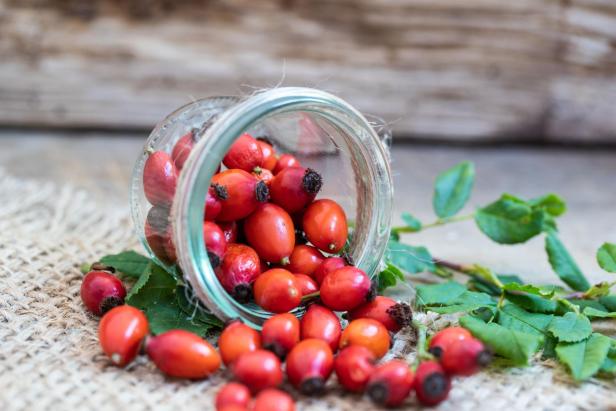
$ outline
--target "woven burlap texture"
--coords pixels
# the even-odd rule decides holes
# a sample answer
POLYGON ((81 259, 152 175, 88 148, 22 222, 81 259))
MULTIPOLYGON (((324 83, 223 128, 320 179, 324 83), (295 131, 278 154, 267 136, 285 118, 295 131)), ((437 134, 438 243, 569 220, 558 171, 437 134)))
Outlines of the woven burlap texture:
MULTIPOLYGON (((2 287, 0 303, 0 410, 150 410, 213 410, 213 396, 226 377, 225 371, 208 380, 196 382, 167 379, 144 357, 125 369, 112 367, 97 344, 97 318, 86 313, 78 296, 82 275, 77 267, 83 262, 90 262, 105 254, 138 247, 129 221, 127 205, 119 204, 114 208, 100 206, 87 191, 70 186, 15 178, 0 170, 0 275, 2 287)), ((616 410, 616 385, 611 381, 595 380, 574 386, 560 367, 536 363, 528 368, 494 369, 469 378, 455 379, 449 399, 436 409, 441 410, 616 410)), ((374 405, 359 396, 342 393, 331 380, 328 395, 318 399, 298 397, 298 410, 374 410, 374 405)), ((392 355, 400 357, 412 356, 410 335, 402 334, 397 336, 392 355)), ((410 399, 403 409, 419 409, 414 399, 410 399)))

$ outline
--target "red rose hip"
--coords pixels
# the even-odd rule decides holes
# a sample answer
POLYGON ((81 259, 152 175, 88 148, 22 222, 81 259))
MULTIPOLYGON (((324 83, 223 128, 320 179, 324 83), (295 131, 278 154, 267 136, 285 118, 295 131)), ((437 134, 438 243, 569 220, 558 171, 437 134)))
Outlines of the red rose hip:
POLYGON ((319 173, 309 168, 297 167, 287 167, 280 171, 271 182, 270 189, 271 201, 280 206, 290 213, 295 213, 302 210, 315 199, 322 186, 322 179, 319 173))
POLYGON ((486 366, 491 362, 492 356, 491 351, 484 346, 482 342, 474 338, 469 338, 450 343, 443 351, 440 360, 442 366, 449 375, 460 375, 467 376, 475 374, 482 368, 486 366))
POLYGON ((274 175, 276 175, 281 171, 286 168, 296 166, 300 166, 300 162, 297 158, 290 154, 282 154, 278 159, 276 163, 275 167, 273 171, 274 175))
POLYGON ((340 351, 334 361, 334 367, 339 383, 347 390, 353 392, 363 392, 369 379, 376 368, 375 366, 376 358, 370 350, 362 346, 350 346, 340 351))
POLYGON ((117 366, 123 367, 132 361, 137 355, 142 342, 148 332, 148 322, 143 312, 129 305, 124 305, 113 308, 103 316, 99 325, 99 341, 104 352, 111 360, 117 366))
POLYGON ((352 320, 342 333, 340 341, 340 349, 344 348, 348 346, 358 345, 368 348, 374 354, 376 358, 382 358, 388 351, 391 344, 391 339, 387 330, 381 323, 375 320, 364 318, 352 320))
POLYGON ((412 372, 404 361, 396 360, 392 360, 378 366, 370 378, 368 383, 367 390, 369 396, 375 403, 393 407, 401 405, 409 395, 413 387, 414 377, 412 372))
POLYGON ((261 333, 263 348, 271 351, 276 354, 279 358, 284 359, 288 353, 300 340, 300 322, 295 316, 289 313, 283 313, 272 316, 264 322, 261 333))
POLYGON ((196 141, 196 133, 199 131, 196 129, 192 129, 178 140, 174 146, 172 153, 172 158, 175 165, 178 170, 182 169, 196 141))
POLYGON ((324 305, 335 311, 349 311, 374 298, 375 291, 369 278, 363 271, 355 267, 349 266, 338 269, 326 276, 320 286, 320 296, 324 305))
POLYGON ((223 187, 227 193, 227 199, 222 201, 222 208, 217 217, 217 221, 222 221, 227 222, 242 219, 251 214, 257 207, 261 203, 266 202, 269 196, 269 191, 266 184, 251 174, 243 170, 237 169, 229 169, 217 174, 212 177, 212 183, 223 187))
POLYGON ((296 245, 289 257, 289 264, 285 268, 294 273, 298 273, 305 274, 312 277, 315 272, 325 259, 319 250, 314 247, 307 245, 296 245))
POLYGON ((210 262, 213 268, 217 268, 221 263, 227 248, 227 242, 224 233, 220 227, 214 223, 209 221, 205 221, 203 226, 204 240, 210 262))
POLYGON ((216 270, 216 274, 220 282, 227 292, 239 302, 247 302, 250 298, 252 294, 252 289, 251 285, 261 273, 261 266, 259 258, 256 252, 251 248, 241 244, 228 244, 227 249, 221 264, 216 270))
POLYGON ((219 227, 223 230, 227 244, 236 243, 238 236, 238 224, 234 221, 229 222, 218 222, 219 227))
POLYGON ((440 358, 444 350, 452 344, 455 344, 463 340, 473 338, 472 334, 467 329, 460 327, 448 327, 436 333, 431 339, 429 343, 429 352, 433 354, 435 357, 440 358))
POLYGON ((345 259, 341 257, 329 257, 324 260, 315 270, 313 276, 318 284, 320 285, 328 274, 335 271, 340 268, 347 266, 345 259))
POLYGON ((295 411, 295 404, 292 398, 286 392, 276 389, 265 389, 258 394, 253 405, 252 411, 295 411))
POLYGON ((233 364, 232 369, 235 379, 244 384, 253 392, 257 392, 269 388, 274 388, 281 384, 283 376, 279 359, 272 352, 265 350, 256 350, 241 355, 233 364))
POLYGON ((215 221, 219 214, 222 209, 222 202, 228 199, 228 194, 226 190, 223 186, 217 184, 213 184, 208 188, 208 192, 206 196, 206 201, 204 213, 204 219, 208 221, 215 221))
POLYGON ((223 407, 232 405, 247 408, 251 400, 251 394, 249 389, 245 385, 234 382, 230 382, 226 384, 218 391, 215 402, 216 409, 220 411, 223 407))
POLYGON ((144 227, 144 233, 148 244, 151 250, 158 259, 165 264, 173 264, 175 261, 175 249, 169 245, 172 244, 171 236, 172 232, 169 217, 170 209, 164 206, 154 206, 149 210, 144 227), (171 255, 167 254, 167 249, 171 251, 171 255))
POLYGON ((308 240, 315 246, 321 250, 330 253, 337 253, 341 251, 346 242, 348 234, 347 220, 343 209, 334 200, 325 199, 314 201, 309 205, 303 215, 303 222, 302 226, 308 240))
POLYGON ((329 345, 333 352, 337 351, 342 331, 339 318, 333 312, 327 308, 314 303, 307 310, 300 322, 301 336, 302 339, 314 338, 323 340, 329 345))
POLYGON ((144 192, 147 199, 152 205, 160 205, 169 207, 172 203, 176 188, 178 173, 177 169, 170 155, 163 151, 155 151, 149 155, 144 165, 143 178, 143 182, 144 192))
POLYGON ((294 248, 295 242, 295 233, 293 223, 288 213, 280 207, 270 203, 258 205, 256 209, 244 222, 244 233, 249 244, 254 248, 261 258, 269 262, 283 264, 288 264, 289 258, 294 248))
POLYGON ((80 294, 83 302, 87 309, 96 315, 102 315, 114 307, 124 304, 124 299, 126 295, 126 290, 123 284, 117 277, 110 273, 105 271, 91 271, 85 275, 81 285, 80 294))
POLYGON ((270 171, 273 171, 277 163, 277 159, 275 151, 271 143, 264 138, 257 138, 257 143, 258 143, 262 153, 263 159, 261 167, 270 171))
POLYGON ((219 350, 223 361, 226 366, 229 366, 245 353, 255 351, 261 348, 261 336, 257 331, 237 320, 229 323, 223 330, 218 341, 219 350))
POLYGON ((289 381, 304 394, 309 395, 317 395, 322 393, 326 382, 333 370, 333 354, 331 349, 325 341, 318 339, 307 339, 302 341, 293 348, 287 357, 286 365, 286 369, 289 381))
POLYGON ((398 303, 390 298, 382 296, 376 296, 374 300, 363 305, 349 312, 349 319, 352 320, 360 318, 368 318, 376 320, 380 322, 390 331, 395 332, 399 331, 402 327, 410 325, 412 318, 411 308, 408 304, 402 303, 398 303))
POLYGON ((302 296, 304 296, 318 292, 319 289, 317 283, 310 277, 304 274, 294 274, 297 286, 300 290, 302 296))
POLYGON ((433 406, 438 404, 447 398, 451 387, 450 377, 444 371, 440 364, 434 361, 424 361, 417 368, 415 374, 414 386, 417 398, 423 405, 433 406))
POLYGON ((230 169, 239 169, 250 172, 256 167, 262 166, 263 156, 261 148, 257 141, 249 133, 244 133, 237 138, 223 159, 223 164, 230 169))
POLYGON ((271 312, 278 313, 286 312, 300 305, 302 294, 296 283, 294 275, 285 269, 274 268, 262 273, 256 280, 254 284, 254 295, 256 303, 264 309, 271 312))

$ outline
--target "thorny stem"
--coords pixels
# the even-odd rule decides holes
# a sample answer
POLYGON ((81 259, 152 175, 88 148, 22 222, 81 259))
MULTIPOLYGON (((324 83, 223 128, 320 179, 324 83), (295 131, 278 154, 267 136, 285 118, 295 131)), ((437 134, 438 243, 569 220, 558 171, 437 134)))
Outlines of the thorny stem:
POLYGON ((425 229, 441 226, 450 223, 464 221, 469 220, 474 218, 474 214, 469 214, 471 215, 456 216, 437 220, 431 223, 422 225, 420 229, 418 230, 408 226, 402 226, 394 227, 390 230, 394 234, 410 233, 421 231, 425 229))

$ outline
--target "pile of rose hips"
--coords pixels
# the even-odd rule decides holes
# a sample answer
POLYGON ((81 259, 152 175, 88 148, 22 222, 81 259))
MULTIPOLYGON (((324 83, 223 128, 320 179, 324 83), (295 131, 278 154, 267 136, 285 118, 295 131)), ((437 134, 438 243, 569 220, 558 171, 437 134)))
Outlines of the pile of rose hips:
MULTIPOLYGON (((222 160, 227 169, 214 175, 205 202, 204 238, 210 262, 224 288, 239 302, 254 301, 264 309, 276 314, 266 320, 260 333, 237 320, 228 323, 219 337, 218 350, 201 337, 184 330, 172 330, 150 337, 147 318, 139 309, 123 304, 126 291, 122 282, 103 266, 94 265, 82 282, 81 295, 87 308, 96 315, 104 315, 100 323, 99 336, 103 350, 117 366, 125 366, 135 358, 144 344, 147 354, 160 370, 172 377, 195 379, 207 377, 219 369, 222 361, 237 382, 226 384, 215 399, 218 411, 264 410, 287 411, 296 409, 292 397, 276 388, 282 383, 284 371, 290 384, 305 395, 321 395, 332 372, 347 391, 366 394, 376 403, 388 406, 401 405, 413 389, 421 403, 434 406, 448 397, 451 375, 471 375, 488 362, 491 354, 463 328, 450 327, 434 335, 430 342, 430 351, 435 359, 424 360, 414 370, 401 359, 377 363, 390 350, 391 334, 411 324, 411 307, 383 296, 375 296, 375 287, 366 273, 350 264, 349 258, 340 256, 347 239, 348 231, 345 213, 337 203, 327 199, 315 200, 323 182, 317 171, 302 167, 294 157, 286 154, 278 156, 269 142, 242 134, 222 160), (289 312, 303 303, 309 304, 301 320, 289 312), (334 311, 345 312, 349 322, 344 330, 339 316, 334 311)), ((178 141, 170 156, 162 150, 151 153, 146 161, 143 180, 146 197, 152 205, 145 224, 146 238, 152 250, 160 260, 170 264, 176 260, 170 229, 169 214, 178 175, 194 143, 196 132, 190 132, 178 141)))

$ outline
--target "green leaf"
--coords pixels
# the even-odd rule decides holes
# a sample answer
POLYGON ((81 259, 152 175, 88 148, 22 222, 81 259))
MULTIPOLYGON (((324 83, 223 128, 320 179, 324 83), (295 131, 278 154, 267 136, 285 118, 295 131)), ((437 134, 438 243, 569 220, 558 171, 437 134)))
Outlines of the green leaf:
POLYGON ((378 290, 381 292, 387 288, 392 287, 396 285, 398 281, 404 281, 404 273, 397 267, 391 263, 387 263, 386 268, 379 273, 378 278, 378 290))
POLYGON ((524 285, 512 282, 504 285, 503 290, 511 292, 522 292, 530 294, 537 295, 542 297, 549 298, 554 295, 554 287, 540 287, 528 284, 524 285))
POLYGON ((129 277, 135 278, 139 278, 150 262, 150 259, 133 251, 126 251, 121 253, 113 255, 108 255, 99 260, 104 264, 113 267, 118 271, 129 277))
POLYGON ((155 303, 149 306, 144 310, 149 322, 150 330, 155 335, 174 329, 181 329, 192 332, 203 337, 211 328, 218 328, 211 324, 194 321, 191 316, 185 313, 180 307, 175 297, 175 292, 171 295, 165 296, 155 303))
POLYGON ((184 286, 178 286, 176 289, 176 295, 178 304, 181 310, 187 315, 189 319, 195 322, 207 324, 218 328, 222 328, 223 322, 211 313, 201 304, 199 300, 195 298, 191 298, 192 301, 189 301, 188 295, 192 295, 192 291, 188 288, 184 286))
POLYGON ((607 310, 612 312, 612 311, 616 312, 616 295, 612 294, 609 295, 604 297, 599 298, 599 303, 603 305, 606 309, 607 310))
POLYGON ((506 293, 505 296, 507 300, 527 310, 532 312, 543 313, 555 313, 559 306, 557 302, 540 296, 529 294, 518 294, 506 293))
POLYGON ((442 314, 446 314, 460 312, 468 312, 480 309, 486 307, 495 307, 496 305, 495 301, 488 294, 469 291, 466 291, 447 304, 439 306, 430 305, 425 307, 427 310, 442 314))
POLYGON ((548 334, 545 338, 545 342, 543 346, 542 359, 556 358, 557 357, 556 352, 556 347, 558 343, 557 339, 548 334))
POLYGON ((609 282, 600 282, 602 283, 595 284, 584 293, 584 298, 589 299, 595 299, 608 296, 611 288, 613 284, 609 282))
POLYGON ((560 216, 565 213, 567 209, 565 201, 559 196, 555 194, 548 194, 546 195, 529 200, 529 204, 536 209, 542 209, 552 216, 556 217, 560 216))
POLYGON ((555 317, 552 321, 548 328, 549 332, 561 342, 577 342, 588 338, 592 332, 592 327, 590 322, 586 316, 581 314, 577 314, 573 312, 568 312, 562 317, 555 317))
POLYGON ((584 315, 590 318, 616 318, 616 312, 609 312, 598 310, 592 307, 586 307, 583 312, 584 315))
POLYGON ((602 269, 608 272, 612 273, 616 273, 616 244, 608 243, 604 243, 597 252, 596 258, 599 265, 602 269))
POLYGON ((616 375, 616 356, 612 356, 608 354, 600 368, 599 372, 606 374, 612 375, 616 375))
POLYGON ((543 337, 536 335, 508 329, 496 323, 487 323, 470 316, 465 316, 459 319, 460 325, 469 330, 474 336, 482 341, 494 351, 498 355, 507 359, 514 365, 527 365, 531 356, 539 350, 543 341, 543 337))
POLYGON ((448 282, 431 285, 420 285, 416 286, 418 304, 421 305, 446 304, 451 303, 467 291, 463 285, 454 281, 450 281, 448 282))
POLYGON ((434 272, 435 268, 435 265, 431 255, 425 247, 416 247, 390 240, 388 244, 387 256, 387 260, 401 269, 411 273, 434 272))
POLYGON ((600 334, 594 333, 587 339, 574 343, 559 342, 555 350, 560 361, 566 365, 570 371, 574 379, 580 381, 588 379, 597 373, 606 360, 610 345, 610 339, 600 334))
POLYGON ((165 269, 153 263, 149 266, 132 288, 126 299, 126 303, 133 306, 144 310, 151 305, 155 304, 167 297, 175 294, 176 282, 172 275, 168 273, 165 269))
POLYGON ((500 199, 483 208, 478 209, 475 215, 475 221, 481 231, 494 241, 501 244, 511 244, 522 243, 537 235, 541 232, 545 213, 541 210, 535 210, 526 202, 514 196, 505 193, 500 199))
POLYGON ((498 313, 498 323, 504 327, 515 331, 519 331, 531 334, 542 335, 546 334, 548 327, 555 316, 544 314, 528 312, 513 304, 506 304, 498 313))
POLYGON ((407 212, 403 212, 405 213, 402 213, 401 217, 404 222, 409 229, 409 230, 413 232, 420 231, 422 227, 422 225, 421 221, 416 218, 409 213, 407 212))
POLYGON ((549 259, 550 264, 554 270, 562 280, 573 289, 577 291, 586 291, 590 286, 588 281, 562 243, 556 235, 552 233, 546 234, 545 246, 549 259))
POLYGON ((439 218, 444 219, 453 216, 463 208, 470 196, 474 181, 475 171, 473 163, 469 162, 463 162, 438 175, 436 180, 433 201, 433 207, 435 212, 439 218))

